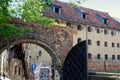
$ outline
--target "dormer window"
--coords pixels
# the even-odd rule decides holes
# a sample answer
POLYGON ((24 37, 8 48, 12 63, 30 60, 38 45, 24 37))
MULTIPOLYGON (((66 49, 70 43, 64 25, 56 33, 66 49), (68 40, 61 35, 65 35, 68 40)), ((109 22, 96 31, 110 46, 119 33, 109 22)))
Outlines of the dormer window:
POLYGON ((108 19, 106 18, 104 18, 104 24, 108 24, 108 19))
POLYGON ((82 17, 83 19, 87 19, 87 13, 83 12, 83 16, 82 17))
POLYGON ((102 23, 107 24, 108 24, 108 18, 105 18, 99 15, 97 15, 97 16, 102 23))
POLYGON ((52 10, 53 12, 58 13, 60 14, 61 12, 61 7, 53 5, 52 10))
POLYGON ((87 13, 80 10, 76 8, 75 9, 75 10, 80 17, 84 19, 87 19, 87 13))

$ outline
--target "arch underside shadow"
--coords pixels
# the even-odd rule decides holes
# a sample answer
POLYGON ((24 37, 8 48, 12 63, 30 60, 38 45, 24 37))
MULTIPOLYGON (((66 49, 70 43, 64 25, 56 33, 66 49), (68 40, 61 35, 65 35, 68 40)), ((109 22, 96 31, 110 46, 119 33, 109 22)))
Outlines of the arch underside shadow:
POLYGON ((32 39, 20 39, 19 41, 19 39, 16 41, 14 41, 8 44, 6 44, 8 45, 3 48, 2 49, 0 53, 1 56, 1 54, 5 49, 10 48, 15 45, 21 43, 32 43, 37 45, 41 47, 47 51, 51 57, 55 66, 61 66, 61 62, 58 57, 55 51, 49 46, 43 42, 38 40, 32 39))

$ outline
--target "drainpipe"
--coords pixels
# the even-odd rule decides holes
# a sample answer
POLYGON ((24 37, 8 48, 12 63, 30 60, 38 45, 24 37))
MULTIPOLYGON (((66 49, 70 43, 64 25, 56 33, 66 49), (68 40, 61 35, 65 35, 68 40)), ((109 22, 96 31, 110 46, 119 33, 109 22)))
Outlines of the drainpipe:
POLYGON ((86 23, 86 59, 87 63, 85 64, 87 64, 86 68, 87 72, 86 70, 86 75, 87 79, 85 80, 88 80, 88 25, 86 23))

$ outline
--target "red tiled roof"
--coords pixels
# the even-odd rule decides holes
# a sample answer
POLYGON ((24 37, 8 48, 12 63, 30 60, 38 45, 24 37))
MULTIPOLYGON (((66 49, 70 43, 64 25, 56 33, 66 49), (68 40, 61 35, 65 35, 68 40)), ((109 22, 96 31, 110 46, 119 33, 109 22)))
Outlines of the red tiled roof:
POLYGON ((79 22, 85 23, 86 24, 87 23, 93 25, 99 26, 103 26, 107 27, 108 26, 112 28, 119 29, 120 29, 120 24, 109 15, 108 13, 95 10, 86 8, 84 7, 78 7, 74 5, 75 6, 70 6, 69 3, 62 2, 58 1, 54 1, 56 2, 53 2, 53 4, 61 7, 62 11, 62 13, 58 14, 60 13, 55 13, 51 11, 44 12, 46 13, 43 15, 59 18, 69 20, 79 22), (76 8, 86 13, 87 13, 87 19, 85 19, 81 18, 77 12, 75 11, 75 7, 76 8), (98 15, 99 15, 103 17, 108 19, 108 24, 105 24, 101 22, 97 16, 98 15))

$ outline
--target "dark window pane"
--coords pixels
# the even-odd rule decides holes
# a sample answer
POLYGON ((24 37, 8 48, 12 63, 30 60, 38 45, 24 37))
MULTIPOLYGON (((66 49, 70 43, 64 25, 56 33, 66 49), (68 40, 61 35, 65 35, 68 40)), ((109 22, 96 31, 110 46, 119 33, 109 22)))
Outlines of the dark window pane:
POLYGON ((100 59, 101 57, 99 53, 97 56, 97 59, 100 59))
POLYGON ((109 33, 108 32, 107 30, 104 30, 104 33, 105 35, 109 33))
POLYGON ((108 46, 107 42, 105 42, 104 45, 106 48, 108 46))
POLYGON ((78 42, 77 40, 78 43, 81 42, 81 38, 78 38, 78 42))
POLYGON ((92 43, 90 39, 88 41, 88 45, 91 45, 92 43))
POLYGON ((82 29, 81 25, 78 25, 78 30, 82 30, 82 29))
POLYGON ((55 13, 59 13, 59 8, 57 7, 55 7, 55 13))
POLYGON ((115 60, 115 55, 112 55, 112 60, 115 60))
POLYGON ((120 47, 118 42, 117 45, 118 49, 120 47))
POLYGON ((88 53, 88 59, 91 59, 92 57, 91 53, 88 53))
POLYGON ((71 23, 67 23, 67 26, 71 27, 71 23))
POLYGON ((100 33, 100 29, 97 29, 97 33, 100 33))
POLYGON ((100 46, 100 41, 97 41, 97 46, 100 46))
POLYGON ((111 33, 112 37, 114 34, 114 32, 112 30, 111 33))
POLYGON ((117 55, 117 59, 120 60, 120 55, 117 55))
POLYGON ((108 55, 106 53, 105 58, 105 60, 108 60, 108 55))
POLYGON ((87 14, 83 13, 83 19, 87 19, 87 14))
POLYGON ((116 44, 112 43, 112 47, 115 47, 115 45, 116 44))
POLYGON ((88 27, 88 30, 90 33, 92 29, 90 28, 92 27, 88 27))

